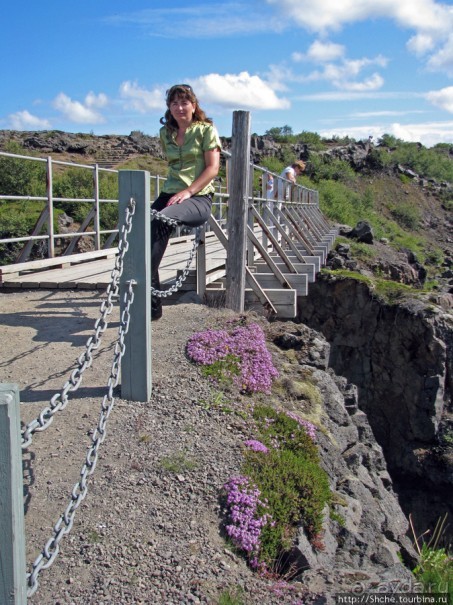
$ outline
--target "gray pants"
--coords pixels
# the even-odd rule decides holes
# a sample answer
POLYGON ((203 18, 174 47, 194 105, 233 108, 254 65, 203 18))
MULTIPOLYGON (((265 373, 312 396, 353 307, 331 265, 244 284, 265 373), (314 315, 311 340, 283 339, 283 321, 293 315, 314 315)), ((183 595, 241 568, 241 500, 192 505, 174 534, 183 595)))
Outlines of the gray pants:
MULTIPOLYGON (((204 224, 208 219, 211 213, 212 198, 208 195, 199 196, 195 196, 188 199, 179 204, 174 204, 167 207, 167 203, 174 194, 161 193, 152 205, 152 209, 156 210, 168 217, 177 220, 186 226, 195 228, 204 224)), ((155 218, 151 221, 151 265, 153 288, 160 289, 159 275, 158 270, 169 240, 173 227, 155 218)))

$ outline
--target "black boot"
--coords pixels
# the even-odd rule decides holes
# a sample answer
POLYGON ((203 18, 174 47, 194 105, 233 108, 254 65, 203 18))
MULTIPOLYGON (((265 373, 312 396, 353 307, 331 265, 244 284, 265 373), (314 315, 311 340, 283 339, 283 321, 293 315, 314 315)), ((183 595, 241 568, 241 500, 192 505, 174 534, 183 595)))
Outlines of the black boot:
MULTIPOLYGON (((161 297, 151 294, 151 320, 159 320, 162 316, 162 302, 161 297)), ((158 276, 156 277, 152 277, 151 282, 151 286, 156 290, 160 290, 160 281, 158 276)))

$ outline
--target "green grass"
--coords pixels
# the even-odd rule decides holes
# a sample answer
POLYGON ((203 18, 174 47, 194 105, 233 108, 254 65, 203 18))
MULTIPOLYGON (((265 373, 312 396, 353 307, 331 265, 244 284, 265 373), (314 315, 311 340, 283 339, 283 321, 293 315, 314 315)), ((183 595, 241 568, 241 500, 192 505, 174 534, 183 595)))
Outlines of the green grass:
MULTIPOLYGON (((415 538, 415 546, 419 554, 419 562, 413 572, 418 581, 422 583, 424 592, 436 594, 446 595, 448 605, 453 605, 453 558, 446 547, 440 547, 440 543, 442 539, 445 525, 448 515, 446 514, 443 518, 439 519, 429 541, 424 541, 420 547, 420 540, 424 538, 428 531, 420 538, 415 538)), ((410 516, 410 521, 413 533, 414 530, 410 516)))
POLYGON ((172 454, 161 459, 161 465, 166 471, 171 472, 175 474, 193 470, 197 467, 197 463, 193 460, 188 457, 185 452, 176 452, 172 454))
POLYGON ((223 591, 220 596, 218 601, 218 605, 245 605, 244 596, 244 590, 240 587, 236 587, 234 588, 230 588, 223 591))

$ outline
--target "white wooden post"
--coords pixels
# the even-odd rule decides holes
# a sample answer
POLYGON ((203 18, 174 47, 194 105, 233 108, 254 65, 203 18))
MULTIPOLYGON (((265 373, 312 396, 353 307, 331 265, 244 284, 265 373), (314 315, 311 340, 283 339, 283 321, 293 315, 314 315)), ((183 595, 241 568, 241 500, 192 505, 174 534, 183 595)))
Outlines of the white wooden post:
POLYGON ((237 312, 243 312, 245 303, 246 254, 247 217, 250 172, 249 168, 250 156, 250 112, 244 111, 234 111, 233 116, 231 161, 230 170, 228 219, 227 223, 228 239, 226 283, 226 306, 237 312))
POLYGON ((4 605, 25 605, 27 601, 26 580, 24 518, 22 460, 19 402, 19 392, 17 384, 0 384, 0 602, 4 605))
POLYGON ((100 196, 99 173, 99 165, 95 163, 95 167, 93 175, 94 185, 95 214, 94 219, 95 241, 95 249, 100 251, 101 247, 100 226, 100 196))
POLYGON ((129 329, 125 339, 125 352, 121 361, 121 398, 133 401, 149 401, 151 397, 151 259, 150 232, 150 179, 149 172, 145 171, 121 170, 119 174, 119 203, 120 221, 124 220, 126 207, 132 197, 135 201, 135 213, 132 220, 132 229, 128 237, 129 246, 124 261, 124 267, 120 282, 121 304, 121 313, 124 308, 124 294, 128 286, 126 282, 132 279, 138 283, 134 286, 134 301, 131 307, 131 313, 129 329))
POLYGON ((47 200, 48 218, 47 216, 48 224, 48 233, 49 237, 48 244, 48 258, 55 258, 55 236, 53 220, 54 213, 53 210, 53 179, 52 160, 51 156, 48 156, 47 161, 47 172, 46 176, 47 182, 47 200))

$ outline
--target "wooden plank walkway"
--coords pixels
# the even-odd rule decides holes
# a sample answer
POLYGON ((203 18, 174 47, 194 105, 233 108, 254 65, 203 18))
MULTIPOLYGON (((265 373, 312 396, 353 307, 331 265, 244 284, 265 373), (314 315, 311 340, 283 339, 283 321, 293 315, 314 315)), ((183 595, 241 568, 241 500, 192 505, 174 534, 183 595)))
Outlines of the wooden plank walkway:
MULTIPOLYGON (((111 274, 114 267, 117 247, 102 251, 76 254, 65 257, 35 261, 0 267, 0 288, 49 289, 106 289, 111 280, 111 274)), ((193 246, 193 236, 171 238, 162 262, 160 272, 163 289, 176 279, 177 272, 185 266, 193 246)), ((212 233, 207 233, 206 237, 207 283, 225 275, 225 265, 226 251, 212 233)), ((194 261, 191 269, 195 269, 194 261)))
MULTIPOLYGON (((323 228, 324 233, 314 234, 308 229, 301 234, 298 220, 290 238, 277 222, 273 227, 281 232, 277 239, 262 222, 248 229, 247 237, 253 248, 253 259, 247 267, 245 294, 246 309, 257 309, 266 308, 268 312, 282 318, 294 318, 297 314, 297 298, 308 294, 309 284, 314 282, 335 240, 336 232, 328 227, 323 228), (274 242, 262 243, 264 234, 274 242)), ((0 267, 0 290, 10 288, 39 289, 105 290, 111 281, 118 248, 34 261, 0 267)), ((204 285, 207 298, 215 304, 222 304, 226 295, 225 269, 228 243, 225 231, 210 218, 210 225, 213 230, 205 233, 205 280, 204 285)), ((193 247, 194 235, 171 238, 160 268, 161 288, 167 290, 186 267, 193 247)), ((186 280, 178 291, 171 296, 163 299, 164 304, 175 304, 186 291, 197 291, 196 264, 193 260, 186 280)))

